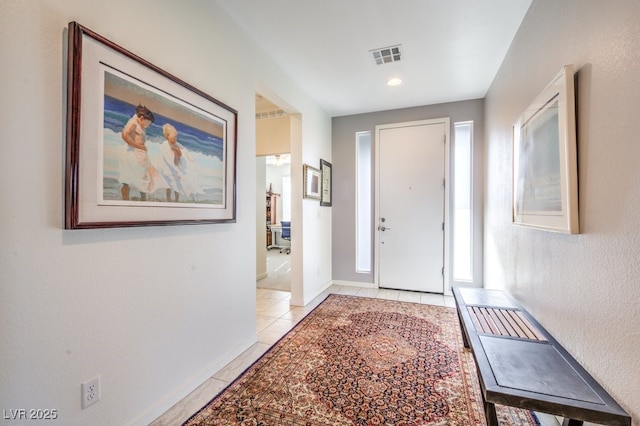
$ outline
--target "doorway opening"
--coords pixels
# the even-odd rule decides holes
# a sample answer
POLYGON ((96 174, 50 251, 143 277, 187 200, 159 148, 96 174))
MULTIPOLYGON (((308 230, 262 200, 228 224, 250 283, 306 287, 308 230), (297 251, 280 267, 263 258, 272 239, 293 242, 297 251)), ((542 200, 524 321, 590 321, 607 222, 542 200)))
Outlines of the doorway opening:
POLYGON ((256 189, 257 220, 256 233, 256 288, 292 292, 292 272, 300 258, 292 248, 292 239, 296 237, 291 233, 292 209, 296 197, 292 197, 291 160, 292 139, 294 132, 300 130, 292 126, 293 116, 276 102, 260 94, 256 94, 256 189))
POLYGON ((291 220, 291 168, 290 153, 265 156, 265 179, 266 185, 265 208, 266 215, 265 219, 266 227, 266 277, 257 280, 257 287, 267 289, 291 292, 291 232, 290 228, 291 220))

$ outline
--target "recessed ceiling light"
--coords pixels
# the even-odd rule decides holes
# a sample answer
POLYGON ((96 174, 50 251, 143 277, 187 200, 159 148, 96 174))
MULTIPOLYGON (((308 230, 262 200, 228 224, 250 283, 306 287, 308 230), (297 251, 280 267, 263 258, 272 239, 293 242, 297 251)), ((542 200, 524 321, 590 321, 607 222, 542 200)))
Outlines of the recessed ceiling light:
POLYGON ((387 81, 387 85, 390 86, 397 86, 401 84, 402 82, 403 81, 399 78, 392 78, 388 80, 387 81))

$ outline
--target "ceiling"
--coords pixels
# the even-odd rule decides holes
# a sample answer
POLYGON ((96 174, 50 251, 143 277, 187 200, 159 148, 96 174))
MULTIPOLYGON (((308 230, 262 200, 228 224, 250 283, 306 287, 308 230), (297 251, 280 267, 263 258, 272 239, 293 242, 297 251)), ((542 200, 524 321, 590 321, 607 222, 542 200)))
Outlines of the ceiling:
POLYGON ((220 5, 239 23, 293 80, 331 116, 338 116, 480 98, 485 96, 532 0, 230 0, 217 0, 220 5), (401 60, 376 65, 371 50, 397 45, 400 50, 401 60), (385 83, 392 77, 402 78, 400 86, 390 87, 385 83))

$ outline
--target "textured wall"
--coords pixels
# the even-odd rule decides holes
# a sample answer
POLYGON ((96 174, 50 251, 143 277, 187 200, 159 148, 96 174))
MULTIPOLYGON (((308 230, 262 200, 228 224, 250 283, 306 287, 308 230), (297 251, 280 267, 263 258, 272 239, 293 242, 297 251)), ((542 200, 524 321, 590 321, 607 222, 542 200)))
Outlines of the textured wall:
POLYGON ((574 0, 557 1, 535 0, 532 5, 485 100, 486 127, 485 234, 485 286, 506 288, 534 314, 634 417, 636 423, 640 421, 640 359, 636 344, 640 339, 640 311, 639 258, 640 250, 640 148, 637 117, 640 105, 640 3, 635 0, 609 2, 574 0), (573 64, 577 72, 577 131, 578 139, 580 235, 564 235, 514 226, 510 223, 511 183, 511 127, 519 115, 565 64, 573 64))

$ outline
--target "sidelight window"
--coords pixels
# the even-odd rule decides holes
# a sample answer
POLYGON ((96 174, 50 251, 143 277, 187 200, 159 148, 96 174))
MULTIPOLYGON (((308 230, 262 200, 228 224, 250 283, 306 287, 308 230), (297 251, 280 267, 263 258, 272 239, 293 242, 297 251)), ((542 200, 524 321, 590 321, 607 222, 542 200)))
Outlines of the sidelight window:
POLYGON ((363 273, 369 273, 372 269, 372 153, 371 132, 356 132, 356 272, 363 273))
POLYGON ((453 185, 453 277, 453 281, 473 281, 472 267, 473 257, 472 249, 473 245, 472 230, 472 170, 473 122, 454 123, 454 155, 453 164, 454 168, 453 185))

